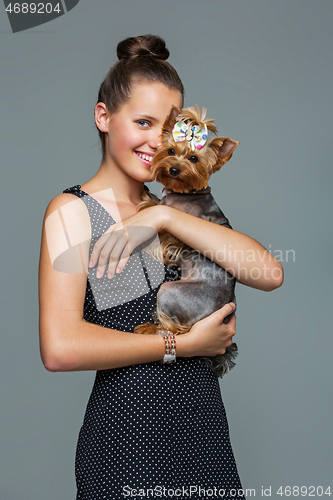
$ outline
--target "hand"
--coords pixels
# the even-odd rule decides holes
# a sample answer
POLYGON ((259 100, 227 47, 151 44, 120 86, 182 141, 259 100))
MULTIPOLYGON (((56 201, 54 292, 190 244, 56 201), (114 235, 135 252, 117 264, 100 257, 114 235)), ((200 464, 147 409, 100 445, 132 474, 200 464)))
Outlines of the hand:
POLYGON ((157 234, 162 228, 163 221, 167 207, 159 206, 154 206, 141 211, 111 226, 99 239, 95 244, 90 258, 89 265, 90 269, 98 263, 96 274, 97 278, 101 278, 107 267, 108 277, 112 278, 115 273, 120 273, 125 266, 132 252, 141 244, 155 237, 158 238, 157 234))
POLYGON ((225 353, 227 347, 233 343, 232 338, 236 332, 236 317, 234 314, 227 324, 223 323, 224 318, 226 317, 234 311, 235 307, 234 303, 228 303, 221 308, 210 315, 194 324, 190 331, 182 336, 188 336, 187 341, 190 346, 191 353, 190 356, 213 356, 225 353))

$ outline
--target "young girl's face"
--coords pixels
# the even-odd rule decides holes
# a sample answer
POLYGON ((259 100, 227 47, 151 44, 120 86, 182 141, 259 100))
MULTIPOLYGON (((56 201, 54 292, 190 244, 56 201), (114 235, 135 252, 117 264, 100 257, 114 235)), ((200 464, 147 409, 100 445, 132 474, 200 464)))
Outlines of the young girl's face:
POLYGON ((172 106, 182 107, 182 95, 178 90, 170 89, 161 83, 143 82, 137 82, 132 85, 130 98, 116 113, 109 115, 106 142, 108 160, 113 169, 117 169, 119 173, 141 182, 149 182, 151 178, 150 170, 152 158, 160 144, 160 138, 162 126, 172 106))

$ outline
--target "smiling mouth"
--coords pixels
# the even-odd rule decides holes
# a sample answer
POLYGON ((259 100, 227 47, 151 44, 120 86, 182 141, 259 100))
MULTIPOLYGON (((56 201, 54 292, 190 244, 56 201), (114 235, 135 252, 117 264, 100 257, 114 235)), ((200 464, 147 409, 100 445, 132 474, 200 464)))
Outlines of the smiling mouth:
POLYGON ((143 160, 148 163, 151 164, 153 158, 154 157, 145 153, 140 153, 142 152, 135 151, 136 155, 143 160))

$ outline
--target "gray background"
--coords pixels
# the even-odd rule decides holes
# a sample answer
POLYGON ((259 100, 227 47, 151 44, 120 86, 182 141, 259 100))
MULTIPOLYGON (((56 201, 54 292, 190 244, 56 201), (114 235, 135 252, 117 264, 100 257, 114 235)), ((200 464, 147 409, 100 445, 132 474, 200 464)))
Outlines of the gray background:
POLYGON ((75 498, 74 459, 77 436, 94 379, 94 372, 47 373, 39 358, 37 276, 42 217, 49 200, 69 186, 87 181, 97 170, 101 157, 92 115, 99 86, 110 66, 116 61, 116 44, 125 37, 154 32, 165 38, 171 53, 170 62, 177 68, 186 88, 186 105, 207 106, 209 116, 215 117, 219 132, 241 142, 231 161, 211 181, 213 193, 235 229, 255 237, 283 261, 286 280, 280 289, 267 293, 238 285, 237 340, 240 350, 236 368, 221 383, 236 460, 244 488, 256 488, 257 497, 261 497, 261 487, 272 487, 272 498, 282 498, 273 492, 280 486, 332 486, 332 312, 331 267, 332 233, 331 227, 332 59, 332 0, 166 0, 100 0, 96 2, 82 0, 72 11, 51 23, 13 35, 2 3, 0 9, 1 99, 0 103, 2 283, 1 318, 1 462, 0 500, 69 500, 75 498))

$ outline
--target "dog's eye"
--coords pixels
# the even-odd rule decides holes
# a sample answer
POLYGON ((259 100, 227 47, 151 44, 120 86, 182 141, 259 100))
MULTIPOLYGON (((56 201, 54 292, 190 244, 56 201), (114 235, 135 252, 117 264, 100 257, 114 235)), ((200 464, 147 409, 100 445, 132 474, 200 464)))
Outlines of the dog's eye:
POLYGON ((195 156, 193 156, 189 158, 189 161, 192 163, 197 163, 199 161, 197 157, 195 156))
POLYGON ((171 156, 175 156, 175 152, 174 149, 169 149, 168 151, 168 155, 171 156))

